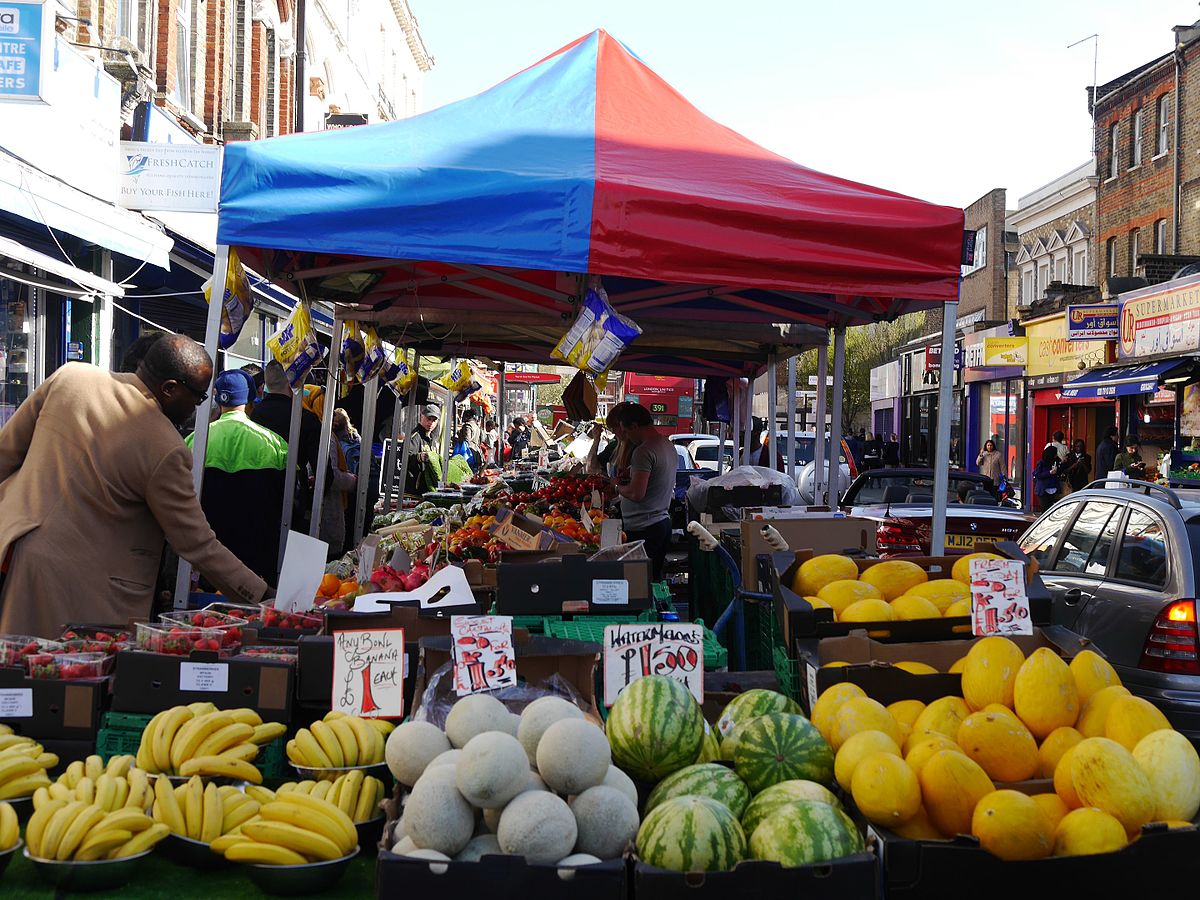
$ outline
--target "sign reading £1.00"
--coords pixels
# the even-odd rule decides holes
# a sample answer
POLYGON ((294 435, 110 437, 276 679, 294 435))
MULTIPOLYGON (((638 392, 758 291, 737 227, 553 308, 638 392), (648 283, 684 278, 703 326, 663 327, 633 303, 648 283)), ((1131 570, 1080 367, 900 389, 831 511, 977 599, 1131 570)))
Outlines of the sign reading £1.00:
POLYGON ((1180 286, 1149 290, 1124 301, 1121 305, 1118 349, 1120 358, 1139 358, 1196 351, 1200 349, 1200 278, 1192 278, 1180 286))
POLYGON ((609 625, 604 630, 604 704, 611 707, 620 692, 635 680, 651 675, 662 675, 685 684, 699 703, 703 701, 704 660, 703 655, 703 625, 661 622, 609 625))
POLYGON ((1024 366, 1027 361, 1027 340, 1023 337, 989 337, 984 339, 983 362, 983 367, 1004 366, 1024 366))
POLYGON ((4 2, 0 1, 0 101, 24 101, 43 102, 48 74, 53 56, 55 14, 47 2, 4 2))

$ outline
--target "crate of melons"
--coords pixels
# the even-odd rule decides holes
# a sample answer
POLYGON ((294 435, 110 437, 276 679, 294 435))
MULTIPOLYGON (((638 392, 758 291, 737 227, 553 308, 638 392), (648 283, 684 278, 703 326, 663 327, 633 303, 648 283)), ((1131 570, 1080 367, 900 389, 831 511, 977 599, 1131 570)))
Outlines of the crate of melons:
POLYGON ((869 821, 880 850, 884 894, 890 898, 982 898, 1015 896, 1070 883, 1073 894, 1099 896, 1141 895, 1149 872, 1158 890, 1191 886, 1200 872, 1200 834, 1194 824, 1200 805, 1200 757, 1188 739, 1175 730, 1156 707, 1123 687, 1115 670, 1100 655, 1085 649, 1068 662, 1046 646, 1027 655, 1008 638, 988 637, 973 646, 962 667, 962 696, 944 696, 930 703, 907 699, 885 706, 852 683, 837 683, 822 693, 812 709, 812 722, 833 748, 835 778, 858 815, 869 821))

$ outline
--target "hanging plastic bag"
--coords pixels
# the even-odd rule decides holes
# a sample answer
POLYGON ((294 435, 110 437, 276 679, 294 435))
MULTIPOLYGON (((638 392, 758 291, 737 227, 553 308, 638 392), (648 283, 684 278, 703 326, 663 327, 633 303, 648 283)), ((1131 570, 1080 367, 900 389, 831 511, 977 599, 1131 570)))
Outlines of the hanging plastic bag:
POLYGON ((475 377, 469 362, 465 360, 458 360, 447 375, 439 379, 439 383, 453 393, 455 403, 461 403, 481 387, 479 380, 475 377))
MULTIPOLYGON (((252 310, 252 297, 248 277, 235 249, 230 248, 229 252, 225 286, 222 297, 222 309, 218 347, 223 350, 228 349, 236 342, 246 321, 252 310)), ((206 302, 211 302, 212 277, 203 284, 203 292, 206 302)))
POLYGON ((405 397, 417 382, 418 375, 407 363, 401 349, 397 348, 384 376, 389 386, 400 397, 405 397))
POLYGON ((382 372, 387 361, 386 353, 374 325, 367 325, 362 331, 363 357, 358 370, 357 377, 360 382, 365 383, 382 372))
POLYGON ((282 328, 268 339, 267 343, 274 357, 284 368, 292 388, 297 389, 302 385, 312 368, 322 357, 323 353, 313 328, 307 305, 300 301, 293 309, 282 328))
POLYGON ((339 378, 343 384, 349 384, 358 380, 357 375, 365 354, 365 349, 358 324, 355 320, 345 320, 343 327, 343 334, 340 352, 340 371, 339 378))
MULTIPOLYGON (((631 320, 615 311, 610 304, 599 278, 593 276, 576 320, 554 349, 552 355, 594 376, 604 376, 619 355, 641 332, 640 327, 631 320)), ((603 389, 603 379, 596 377, 597 389, 603 389)))

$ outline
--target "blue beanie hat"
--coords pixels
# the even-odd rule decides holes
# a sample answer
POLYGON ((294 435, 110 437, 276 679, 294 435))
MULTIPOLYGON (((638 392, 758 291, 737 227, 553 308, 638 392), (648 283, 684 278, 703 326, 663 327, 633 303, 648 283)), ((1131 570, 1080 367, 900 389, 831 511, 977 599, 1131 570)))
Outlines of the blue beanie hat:
POLYGON ((251 394, 255 392, 252 377, 247 373, 239 369, 223 371, 215 380, 215 398, 218 405, 222 407, 233 407, 245 405, 249 401, 251 394))

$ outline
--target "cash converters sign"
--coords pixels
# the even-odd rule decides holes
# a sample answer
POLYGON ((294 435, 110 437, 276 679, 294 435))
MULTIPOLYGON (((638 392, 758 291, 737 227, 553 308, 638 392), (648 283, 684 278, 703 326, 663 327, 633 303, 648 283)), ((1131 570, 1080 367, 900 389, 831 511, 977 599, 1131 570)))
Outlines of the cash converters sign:
POLYGON ((1013 366, 1025 366, 1027 361, 1027 342, 1025 337, 989 337, 984 339, 983 346, 983 366, 988 367, 1013 366))
POLYGON ((48 70, 53 57, 53 37, 54 15, 45 3, 37 2, 4 2, 0 0, 0 101, 22 101, 43 102, 48 70))

